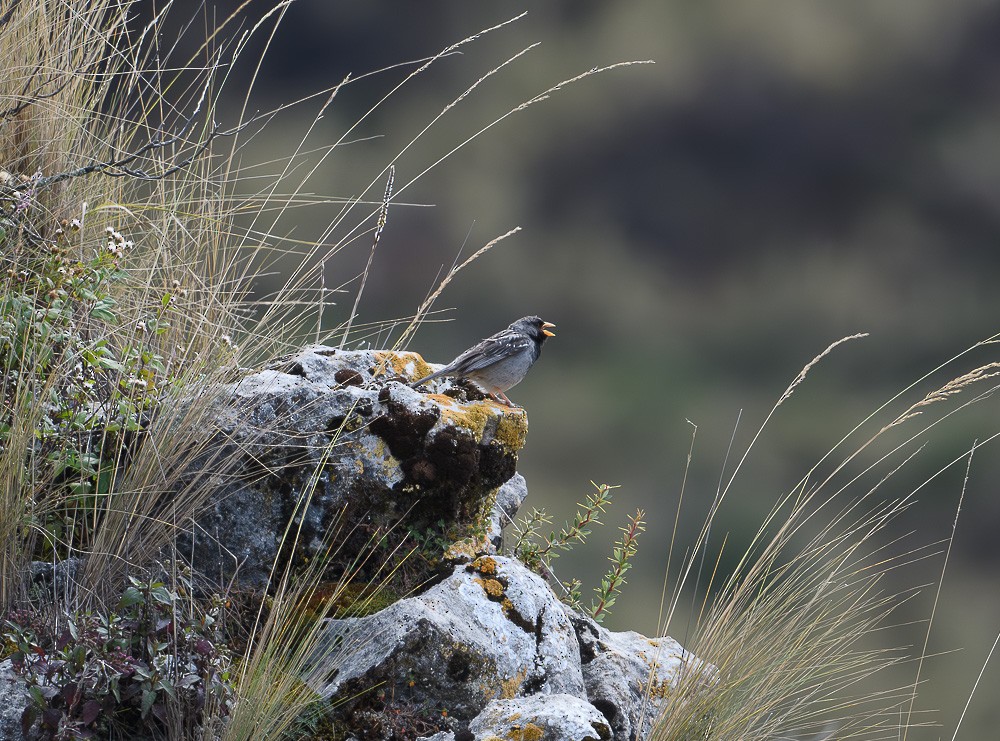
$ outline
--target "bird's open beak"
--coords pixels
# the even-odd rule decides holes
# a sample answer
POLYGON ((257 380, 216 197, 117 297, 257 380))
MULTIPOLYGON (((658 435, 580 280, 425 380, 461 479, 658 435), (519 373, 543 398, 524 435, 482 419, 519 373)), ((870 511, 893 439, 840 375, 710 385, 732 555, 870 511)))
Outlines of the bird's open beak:
POLYGON ((552 332, 548 330, 551 328, 554 328, 556 325, 547 322, 543 322, 541 329, 542 333, 547 337, 552 337, 556 335, 552 332))

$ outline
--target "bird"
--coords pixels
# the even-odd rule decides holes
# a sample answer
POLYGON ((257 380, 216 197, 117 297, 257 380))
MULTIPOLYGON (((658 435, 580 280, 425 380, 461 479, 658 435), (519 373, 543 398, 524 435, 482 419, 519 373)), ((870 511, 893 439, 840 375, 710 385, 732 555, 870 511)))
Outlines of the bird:
POLYGON ((469 379, 486 392, 490 397, 511 407, 516 407, 504 393, 522 380, 540 355, 542 346, 549 337, 556 336, 550 330, 556 326, 536 316, 526 316, 512 323, 505 329, 485 339, 462 353, 444 367, 410 384, 412 389, 439 377, 448 376, 469 379))

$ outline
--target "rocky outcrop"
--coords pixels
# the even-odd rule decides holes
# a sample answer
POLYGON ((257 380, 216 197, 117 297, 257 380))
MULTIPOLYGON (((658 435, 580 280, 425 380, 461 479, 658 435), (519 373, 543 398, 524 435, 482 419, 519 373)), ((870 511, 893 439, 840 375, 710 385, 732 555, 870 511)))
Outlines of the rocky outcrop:
POLYGON ((211 458, 228 461, 226 476, 218 476, 210 507, 181 548, 202 573, 226 585, 233 579, 243 587, 264 588, 278 553, 306 562, 324 549, 324 536, 334 528, 346 536, 339 549, 352 560, 377 533, 420 532, 425 538, 448 542, 468 537, 484 540, 497 491, 512 477, 527 430, 526 412, 498 404, 470 387, 443 381, 431 388, 446 388, 446 395, 410 389, 405 383, 432 370, 414 353, 339 350, 315 345, 248 375, 225 389, 218 409, 208 416, 218 433, 211 458), (286 533, 296 536, 293 548, 286 533))
POLYGON ((484 556, 456 569, 443 581, 419 596, 404 599, 369 617, 327 621, 324 644, 311 674, 328 679, 312 687, 326 698, 347 727, 370 726, 383 717, 418 716, 446 708, 448 730, 431 737, 437 739, 539 738, 631 741, 648 737, 662 704, 687 670, 711 677, 712 669, 688 654, 672 638, 650 639, 634 632, 611 632, 560 603, 546 582, 512 558, 484 556), (523 731, 529 723, 543 735, 507 736, 517 726, 523 731))
POLYGON ((502 528, 513 520, 528 491, 515 466, 528 429, 525 411, 497 404, 472 388, 445 379, 431 385, 431 393, 412 389, 405 383, 432 371, 418 355, 311 347, 233 382, 212 417, 222 455, 237 464, 222 482, 186 551, 201 572, 257 589, 265 586, 275 558, 311 559, 324 548, 324 536, 339 522, 340 550, 350 560, 369 547, 374 533, 414 533, 447 553, 430 575, 430 586, 369 616, 327 620, 321 649, 314 654, 309 683, 329 704, 334 720, 347 730, 366 729, 370 738, 417 738, 420 729, 441 730, 444 738, 507 738, 517 727, 541 738, 630 740, 648 736, 660 703, 684 671, 705 669, 674 641, 609 631, 563 605, 545 580, 514 559, 498 556, 502 528), (284 533, 299 533, 295 548, 282 553, 284 533))
POLYGON ((350 698, 357 698, 363 704, 371 699, 364 694, 376 686, 395 700, 412 707, 431 706, 444 703, 453 718, 471 720, 492 700, 539 694, 585 694, 577 636, 563 606, 543 580, 513 559, 485 556, 457 568, 445 580, 418 596, 404 599, 370 617, 327 621, 324 651, 332 660, 326 684, 312 688, 349 712, 350 698))
MULTIPOLYGON (((424 548, 420 588, 404 585, 409 594, 366 616, 323 620, 321 641, 301 678, 326 702, 329 723, 341 737, 374 740, 494 741, 498 739, 559 739, 563 741, 635 741, 650 737, 656 717, 683 678, 696 678, 684 691, 698 691, 714 682, 714 668, 689 655, 671 638, 650 639, 635 632, 611 632, 563 604, 546 581, 516 559, 501 555, 502 529, 514 519, 527 494, 526 482, 514 469, 527 432, 526 412, 494 403, 472 388, 446 379, 432 384, 430 392, 413 390, 405 382, 431 371, 418 355, 311 347, 233 382, 207 416, 215 443, 204 459, 191 460, 191 471, 211 482, 211 504, 178 549, 198 571, 227 585, 235 582, 262 598, 274 563, 309 562, 326 551, 332 533, 345 564, 331 563, 333 579, 363 554, 369 554, 377 575, 406 538, 424 548), (387 559, 370 553, 377 536, 385 545, 387 559)), ((29 694, 8 660, 0 663, 0 739, 20 738, 20 718, 29 694)), ((83 562, 74 559, 58 564, 32 564, 31 583, 38 600, 67 591, 83 562)), ((353 574, 363 591, 370 586, 364 573, 353 574)))
POLYGON ((514 469, 527 432, 526 412, 500 405, 470 387, 444 379, 430 385, 431 393, 411 389, 406 383, 431 371, 418 355, 311 347, 233 382, 212 417, 223 459, 235 461, 189 543, 181 545, 199 571, 257 589, 265 587, 274 559, 298 558, 306 562, 325 549, 325 536, 337 525, 340 552, 351 561, 372 545, 374 535, 417 533, 421 543, 434 543, 440 557, 416 592, 368 616, 325 620, 321 647, 313 654, 306 680, 328 703, 331 721, 346 734, 368 739, 451 739, 538 738, 631 741, 648 737, 658 712, 686 671, 711 677, 713 669, 689 655, 671 638, 650 639, 635 632, 611 632, 563 604, 544 579, 514 559, 500 555, 503 527, 512 521, 527 494, 526 482, 514 469), (281 540, 286 532, 298 533, 294 549, 281 540))

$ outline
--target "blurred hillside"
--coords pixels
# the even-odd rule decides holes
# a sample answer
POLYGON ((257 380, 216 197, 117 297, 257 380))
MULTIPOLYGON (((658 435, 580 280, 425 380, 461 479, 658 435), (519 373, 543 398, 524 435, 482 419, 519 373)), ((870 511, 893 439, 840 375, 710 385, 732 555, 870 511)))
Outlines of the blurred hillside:
MULTIPOLYGON (((595 583, 619 521, 640 505, 652 520, 636 569, 610 625, 655 631, 666 551, 694 422, 697 434, 682 523, 688 531, 701 521, 721 481, 728 479, 767 413, 800 368, 833 341, 862 330, 872 335, 844 346, 815 368, 749 455, 722 513, 733 559, 773 502, 868 413, 938 364, 1000 329, 1000 44, 1000 3, 983 0, 672 2, 552 2, 444 59, 397 91, 347 136, 309 185, 318 193, 378 201, 382 169, 445 106, 493 68, 536 41, 542 44, 483 83, 397 160, 397 194, 361 306, 363 321, 411 314, 446 267, 517 224, 524 228, 456 278, 439 302, 453 322, 425 325, 409 346, 438 363, 525 313, 538 313, 559 327, 540 364, 511 396, 530 411, 531 433, 522 464, 534 504, 565 520, 595 481, 622 484, 617 505, 589 548, 562 560, 561 569, 595 583), (400 193, 400 187, 477 130, 551 85, 596 66, 645 58, 657 62, 593 76, 500 123, 400 193)), ((260 111, 331 86, 352 74, 321 120, 309 146, 334 142, 413 69, 411 65, 364 78, 365 73, 421 58, 522 11, 516 4, 295 1, 264 60, 253 101, 260 111)), ((932 650, 966 649, 931 663, 923 708, 945 707, 943 722, 950 729, 1000 622, 998 463, 994 445, 976 454, 932 650)), ((885 494, 903 496, 996 429, 996 409, 984 409, 941 426, 931 443, 885 494)), ((925 485, 899 527, 923 544, 948 535, 964 474, 963 463, 925 485)), ((244 157, 266 161, 300 138, 326 95, 280 118, 244 157)), ((1000 675, 993 668, 965 724, 968 739, 1000 723, 1000 709, 991 703, 1000 675)), ((344 284, 363 269, 371 242, 362 238, 327 263, 327 285, 344 284)), ((318 239, 337 210, 298 213, 288 228, 303 239, 318 239)), ((941 562, 935 558, 901 580, 903 586, 935 579, 941 562)), ((347 317, 356 281, 328 314, 330 327, 347 317)), ((953 376, 997 356, 983 347, 953 368, 953 376)), ((900 622, 928 614, 931 595, 920 595, 900 622)), ((952 376, 937 375, 905 397, 914 402, 952 376)))

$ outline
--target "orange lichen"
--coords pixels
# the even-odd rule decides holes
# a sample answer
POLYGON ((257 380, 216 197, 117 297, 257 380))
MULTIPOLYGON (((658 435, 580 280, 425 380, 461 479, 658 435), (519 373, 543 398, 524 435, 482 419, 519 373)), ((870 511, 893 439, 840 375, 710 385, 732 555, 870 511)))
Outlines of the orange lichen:
POLYGON ((487 556, 482 556, 473 561, 471 565, 473 569, 484 575, 495 575, 498 570, 498 564, 494 558, 487 556))
POLYGON ((490 598, 494 599, 502 597, 504 593, 504 585, 495 579, 474 579, 475 583, 479 584, 490 598))

